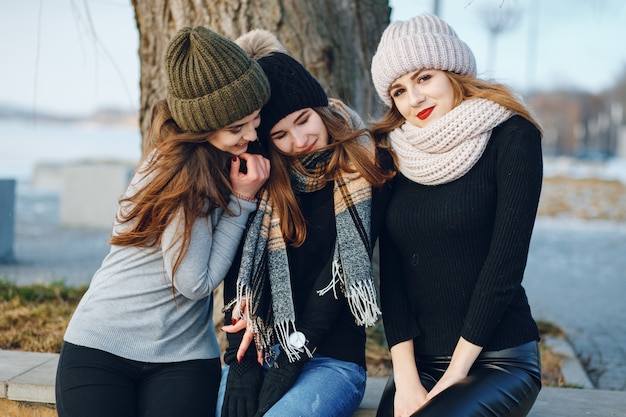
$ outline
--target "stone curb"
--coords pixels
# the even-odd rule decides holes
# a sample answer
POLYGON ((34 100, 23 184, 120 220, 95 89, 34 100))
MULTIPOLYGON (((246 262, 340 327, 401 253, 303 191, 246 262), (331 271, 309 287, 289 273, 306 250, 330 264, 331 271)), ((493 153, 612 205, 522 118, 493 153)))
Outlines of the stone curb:
POLYGON ((544 339, 545 345, 555 353, 561 356, 562 358, 561 372, 566 383, 571 386, 586 389, 593 389, 595 388, 588 376, 586 371, 579 360, 571 345, 566 339, 554 337, 546 337, 544 339))

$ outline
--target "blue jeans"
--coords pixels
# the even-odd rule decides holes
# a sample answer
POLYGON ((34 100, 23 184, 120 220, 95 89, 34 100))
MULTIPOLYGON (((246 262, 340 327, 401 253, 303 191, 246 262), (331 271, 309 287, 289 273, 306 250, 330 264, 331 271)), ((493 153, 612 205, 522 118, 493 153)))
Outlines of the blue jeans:
MULTIPOLYGON (((265 417, 303 416, 308 417, 352 417, 356 412, 364 396, 366 381, 366 370, 357 364, 321 356, 315 355, 304 366, 302 371, 295 384, 265 415, 265 417)), ((222 371, 222 377, 218 396, 216 417, 221 417, 221 410, 225 392, 229 365, 225 365, 222 371)))

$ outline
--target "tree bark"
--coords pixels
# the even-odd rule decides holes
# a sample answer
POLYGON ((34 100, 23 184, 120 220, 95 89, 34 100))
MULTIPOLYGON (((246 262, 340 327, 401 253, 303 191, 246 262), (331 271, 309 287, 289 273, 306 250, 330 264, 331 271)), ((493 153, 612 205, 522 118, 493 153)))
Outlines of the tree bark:
POLYGON ((250 30, 260 28, 273 32, 286 47, 291 55, 302 63, 320 82, 330 96, 341 99, 352 107, 366 119, 380 115, 381 109, 371 81, 370 70, 371 60, 382 32, 389 22, 390 9, 386 0, 143 0, 131 0, 135 13, 140 40, 139 45, 140 67, 140 127, 143 138, 147 130, 153 104, 166 95, 167 79, 162 63, 163 57, 170 38, 182 27, 203 25, 231 39, 235 39, 250 30))
MULTIPOLYGON (((273 32, 286 47, 292 56, 301 62, 320 82, 330 97, 339 98, 352 107, 365 119, 381 114, 377 97, 371 81, 370 70, 371 61, 382 32, 389 22, 390 10, 387 0, 152 0, 131 0, 134 9, 139 36, 140 78, 140 131, 144 140, 148 128, 153 104, 166 96, 167 79, 162 62, 170 38, 182 27, 203 25, 233 40, 250 30, 260 28, 273 32)), ((217 330, 223 323, 221 285, 214 295, 214 320, 217 330)), ((218 331, 220 344, 224 346, 225 342, 223 332, 218 331)))

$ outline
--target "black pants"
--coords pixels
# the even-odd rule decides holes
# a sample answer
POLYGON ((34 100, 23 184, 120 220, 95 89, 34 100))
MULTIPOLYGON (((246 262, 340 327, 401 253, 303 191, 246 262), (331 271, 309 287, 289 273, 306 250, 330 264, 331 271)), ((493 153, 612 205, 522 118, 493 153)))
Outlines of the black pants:
POLYGON ((214 416, 221 373, 219 358, 168 363, 145 363, 125 359, 103 351, 64 343, 59 360, 56 383, 56 404, 59 417, 176 417, 180 416, 191 417, 195 416, 207 417, 214 416))
MULTIPOLYGON (((541 366, 538 343, 531 342, 520 346, 499 351, 483 352, 475 362, 465 379, 451 386, 432 399, 412 415, 418 417, 522 417, 527 415, 535 401, 541 388, 541 366)), ((450 364, 450 357, 418 356, 417 360, 420 379, 427 391, 431 390, 450 364)), ((395 386, 392 374, 383 392, 376 417, 393 417, 393 409, 395 386)))

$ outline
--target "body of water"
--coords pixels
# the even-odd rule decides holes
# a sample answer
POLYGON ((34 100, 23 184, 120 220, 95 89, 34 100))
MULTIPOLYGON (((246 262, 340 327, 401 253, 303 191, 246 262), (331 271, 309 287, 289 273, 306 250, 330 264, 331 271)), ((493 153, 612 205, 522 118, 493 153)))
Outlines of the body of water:
POLYGON ((112 126, 43 122, 37 122, 8 119, 0 119, 0 178, 14 178, 21 182, 28 182, 32 177, 36 164, 41 163, 61 164, 87 160, 102 160, 119 161, 136 163, 141 155, 141 136, 138 128, 119 126, 112 126))

